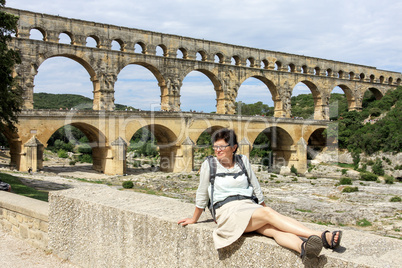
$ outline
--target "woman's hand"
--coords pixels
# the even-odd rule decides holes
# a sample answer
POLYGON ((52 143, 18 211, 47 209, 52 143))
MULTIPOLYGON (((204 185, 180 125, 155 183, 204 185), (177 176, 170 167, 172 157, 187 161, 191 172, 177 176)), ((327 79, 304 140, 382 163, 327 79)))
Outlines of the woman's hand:
POLYGON ((181 224, 183 227, 189 224, 193 224, 197 222, 198 221, 193 220, 195 219, 189 218, 184 218, 186 219, 182 219, 178 221, 179 226, 181 224))
POLYGON ((195 207, 194 213, 192 218, 188 218, 182 219, 178 221, 178 224, 181 224, 183 227, 189 224, 193 224, 197 222, 201 215, 203 211, 204 210, 197 207, 195 207))

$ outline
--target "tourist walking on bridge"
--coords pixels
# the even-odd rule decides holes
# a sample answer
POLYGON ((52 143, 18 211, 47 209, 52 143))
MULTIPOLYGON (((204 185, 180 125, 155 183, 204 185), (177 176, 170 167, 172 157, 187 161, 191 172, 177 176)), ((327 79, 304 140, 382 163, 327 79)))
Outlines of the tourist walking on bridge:
POLYGON ((223 129, 215 133, 212 138, 215 157, 208 158, 201 166, 199 186, 196 195, 196 206, 192 218, 185 218, 177 222, 183 226, 196 223, 209 202, 211 203, 210 210, 218 226, 213 233, 213 238, 216 250, 233 244, 242 234, 255 231, 265 236, 273 238, 279 245, 298 252, 303 261, 318 257, 323 247, 333 249, 339 246, 342 232, 337 230, 332 233, 328 231, 323 232, 311 230, 296 220, 281 214, 266 206, 258 180, 247 157, 243 155, 235 155, 238 148, 237 137, 233 130, 223 129))

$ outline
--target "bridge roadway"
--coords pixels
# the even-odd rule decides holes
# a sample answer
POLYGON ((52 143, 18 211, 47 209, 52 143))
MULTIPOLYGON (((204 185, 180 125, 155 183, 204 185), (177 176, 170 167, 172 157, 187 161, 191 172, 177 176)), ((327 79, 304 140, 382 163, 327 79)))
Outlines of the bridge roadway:
POLYGON ((93 168, 106 174, 125 174, 127 145, 134 134, 140 129, 144 127, 150 130, 156 138, 160 154, 160 170, 168 172, 179 172, 192 170, 194 166, 194 151, 199 136, 205 131, 212 133, 221 128, 231 128, 236 131, 240 145, 239 152, 245 155, 249 154, 258 135, 263 132, 270 138, 273 151, 273 168, 279 168, 283 166, 296 167, 300 173, 307 169, 307 151, 309 146, 326 146, 326 140, 321 134, 327 127, 329 121, 319 120, 306 120, 257 116, 246 116, 215 114, 176 112, 153 112, 81 110, 23 110, 19 116, 18 133, 4 132, 10 144, 11 165, 21 171, 36 171, 43 168, 43 152, 50 137, 61 127, 71 125, 81 130, 88 138, 92 148, 93 168))

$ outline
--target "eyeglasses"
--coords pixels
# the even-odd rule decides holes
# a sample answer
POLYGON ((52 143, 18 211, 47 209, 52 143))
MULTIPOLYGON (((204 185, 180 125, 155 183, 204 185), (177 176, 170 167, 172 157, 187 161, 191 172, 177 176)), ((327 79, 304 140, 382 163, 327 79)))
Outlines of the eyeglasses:
POLYGON ((231 145, 220 145, 218 146, 213 146, 211 147, 215 150, 223 150, 230 146, 231 145))

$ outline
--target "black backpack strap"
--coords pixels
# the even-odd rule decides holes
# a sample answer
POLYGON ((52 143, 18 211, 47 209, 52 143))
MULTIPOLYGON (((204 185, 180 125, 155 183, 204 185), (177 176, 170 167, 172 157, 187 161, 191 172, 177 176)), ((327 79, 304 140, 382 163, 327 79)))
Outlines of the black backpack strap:
POLYGON ((213 205, 213 201, 214 185, 216 174, 217 168, 217 164, 215 158, 212 156, 208 156, 207 159, 210 169, 210 177, 211 191, 211 195, 208 207, 215 222, 216 222, 215 213, 215 211, 213 205))
MULTIPOLYGON (((243 161, 241 155, 239 155, 235 154, 235 160, 236 162, 244 173, 246 175, 249 185, 251 185, 250 178, 248 174, 247 169, 246 169, 243 161)), ((256 196, 254 194, 253 196, 253 200, 258 204, 259 202, 256 196)))
POLYGON ((243 161, 241 155, 235 154, 235 161, 239 166, 246 176, 249 184, 251 184, 250 181, 250 179, 248 174, 247 169, 246 169, 243 161))

